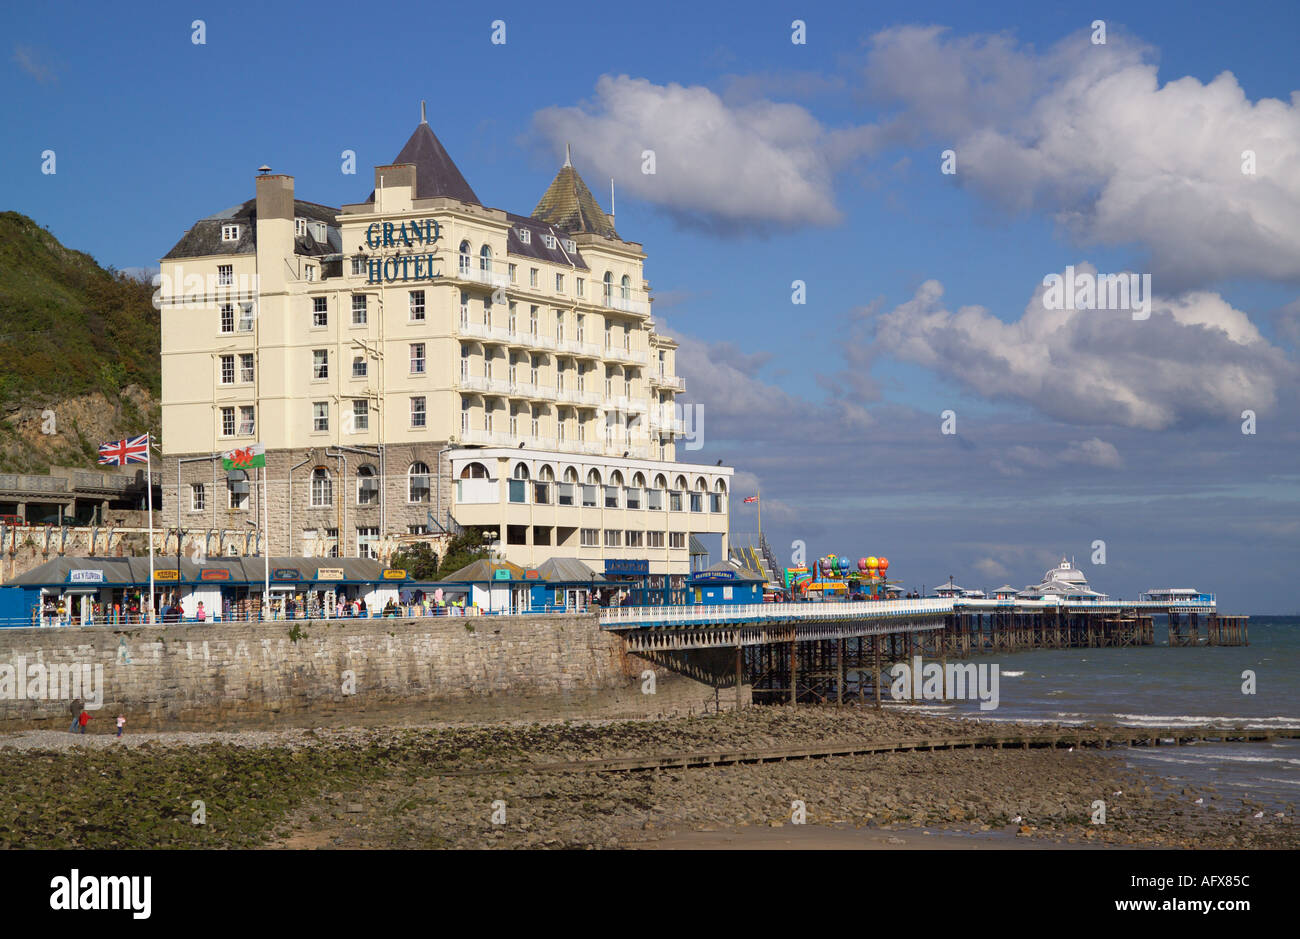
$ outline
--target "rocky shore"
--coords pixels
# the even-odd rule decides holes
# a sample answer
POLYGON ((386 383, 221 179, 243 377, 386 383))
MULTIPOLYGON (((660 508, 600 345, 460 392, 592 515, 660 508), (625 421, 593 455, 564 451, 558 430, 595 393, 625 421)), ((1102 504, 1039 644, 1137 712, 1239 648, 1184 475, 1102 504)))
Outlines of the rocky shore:
POLYGON ((758 845, 746 832, 784 828, 806 846, 822 846, 811 833, 821 832, 838 845, 875 847, 916 846, 918 830, 996 844, 1286 848, 1300 845, 1293 809, 1256 818, 1256 805, 1221 798, 1209 787, 1194 793, 1125 767, 1123 752, 990 749, 900 753, 629 773, 527 771, 538 764, 723 749, 748 749, 987 732, 989 726, 891 710, 750 708, 743 711, 663 720, 453 723, 408 727, 147 734, 122 737, 41 731, 0 736, 0 847, 90 847, 599 848, 673 846, 708 832, 720 833, 707 847, 758 845), (1105 802, 1106 824, 1091 823, 1097 800, 1105 802))

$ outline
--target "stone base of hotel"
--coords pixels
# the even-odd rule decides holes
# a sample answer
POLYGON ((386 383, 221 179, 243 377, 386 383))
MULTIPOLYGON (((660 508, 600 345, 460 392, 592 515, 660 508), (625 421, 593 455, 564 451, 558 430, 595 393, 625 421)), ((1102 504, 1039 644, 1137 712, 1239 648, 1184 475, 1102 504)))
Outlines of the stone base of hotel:
MULTIPOLYGON (((466 719, 543 719, 559 717, 653 717, 735 707, 735 687, 718 689, 623 652, 622 639, 600 629, 595 614, 580 615, 455 617, 439 619, 379 619, 304 623, 306 635, 291 639, 288 623, 167 626, 163 627, 0 629, 0 670, 31 673, 33 664, 83 666, 102 676, 102 706, 92 711, 91 732, 111 732, 118 714, 126 715, 128 732, 180 729, 208 730, 276 726, 313 726, 466 719), (655 694, 643 694, 645 669, 655 670, 655 694)), ((18 673, 0 684, 0 730, 67 730, 75 700, 26 684, 22 696, 16 695, 18 673)), ((748 703, 748 688, 741 688, 741 705, 748 703)))

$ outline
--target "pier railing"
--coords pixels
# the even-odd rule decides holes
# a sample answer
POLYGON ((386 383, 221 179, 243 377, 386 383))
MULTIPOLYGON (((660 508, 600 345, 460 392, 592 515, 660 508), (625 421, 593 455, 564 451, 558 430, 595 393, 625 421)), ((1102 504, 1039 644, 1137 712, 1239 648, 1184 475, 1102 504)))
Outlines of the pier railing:
POLYGON ((952 612, 953 601, 941 599, 917 599, 913 600, 806 603, 778 603, 658 606, 654 607, 622 607, 600 611, 600 623, 603 628, 620 629, 654 626, 693 626, 750 622, 787 623, 901 618, 923 616, 940 616, 952 612))

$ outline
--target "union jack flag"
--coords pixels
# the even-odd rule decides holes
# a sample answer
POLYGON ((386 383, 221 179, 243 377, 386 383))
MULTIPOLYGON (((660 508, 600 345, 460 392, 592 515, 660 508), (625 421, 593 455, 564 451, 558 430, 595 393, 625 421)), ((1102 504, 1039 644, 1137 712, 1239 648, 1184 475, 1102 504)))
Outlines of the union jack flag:
POLYGON ((753 496, 751 497, 745 497, 743 500, 744 503, 756 503, 760 500, 758 496, 753 496))
POLYGON ((119 466, 129 463, 148 462, 149 433, 132 438, 102 443, 99 447, 99 464, 119 466))

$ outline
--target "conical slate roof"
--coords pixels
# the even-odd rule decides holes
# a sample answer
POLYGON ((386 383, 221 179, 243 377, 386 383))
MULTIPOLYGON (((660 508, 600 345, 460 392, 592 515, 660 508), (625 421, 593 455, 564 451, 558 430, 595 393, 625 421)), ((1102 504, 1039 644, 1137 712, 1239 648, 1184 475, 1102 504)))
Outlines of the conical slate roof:
POLYGON ((532 216, 571 233, 591 233, 618 239, 610 217, 605 213, 589 189, 566 157, 566 160, 533 212, 532 216))
MULTIPOLYGON (((482 204, 426 121, 422 120, 394 160, 392 164, 414 164, 416 168, 416 191, 413 198, 419 199, 449 197, 468 203, 482 204)), ((367 201, 373 202, 376 194, 372 191, 367 201)))

